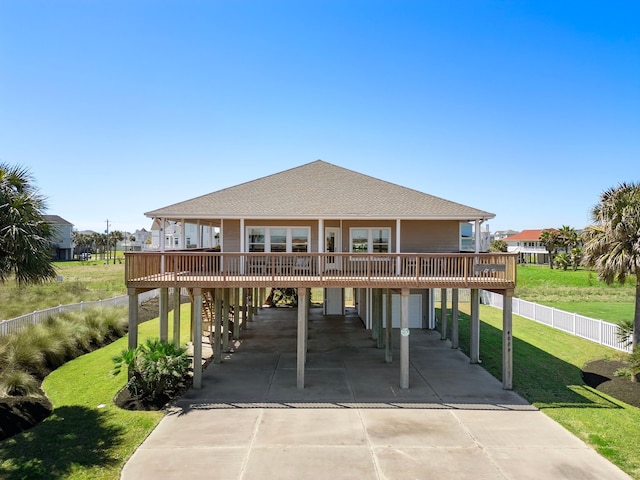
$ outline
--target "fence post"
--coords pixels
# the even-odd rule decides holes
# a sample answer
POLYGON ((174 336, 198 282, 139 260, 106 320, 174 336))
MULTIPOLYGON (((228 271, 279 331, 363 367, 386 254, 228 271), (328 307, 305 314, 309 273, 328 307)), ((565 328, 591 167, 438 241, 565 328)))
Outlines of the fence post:
POLYGON ((555 327, 555 308, 553 307, 551 307, 551 325, 554 329, 555 327))
POLYGON ((602 345, 603 327, 603 323, 602 319, 600 319, 598 320, 599 326, 598 339, 598 343, 602 345))
POLYGON ((575 337, 576 331, 576 313, 574 312, 572 316, 572 333, 575 337))

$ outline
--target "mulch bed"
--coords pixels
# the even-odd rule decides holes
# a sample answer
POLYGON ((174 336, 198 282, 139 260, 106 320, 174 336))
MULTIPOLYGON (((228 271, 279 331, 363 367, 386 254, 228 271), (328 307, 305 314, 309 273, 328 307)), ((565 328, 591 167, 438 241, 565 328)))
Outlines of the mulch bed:
POLYGON ((615 360, 599 359, 586 364, 582 370, 582 377, 585 384, 599 391, 630 405, 640 408, 640 382, 631 382, 626 376, 616 376, 615 372, 628 366, 624 362, 615 360))

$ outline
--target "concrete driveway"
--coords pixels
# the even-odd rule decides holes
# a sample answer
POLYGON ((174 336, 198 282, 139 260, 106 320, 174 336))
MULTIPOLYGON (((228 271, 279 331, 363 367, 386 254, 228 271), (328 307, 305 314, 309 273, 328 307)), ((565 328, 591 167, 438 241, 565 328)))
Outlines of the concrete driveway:
MULTIPOLYGON (((398 386, 400 377, 397 344, 394 363, 384 363, 384 350, 378 350, 357 316, 323 317, 320 309, 311 309, 305 390, 296 389, 296 309, 267 309, 261 310, 221 363, 209 365, 203 375, 203 389, 190 391, 168 410, 165 417, 124 466, 122 480, 205 478, 237 480, 292 479, 576 479, 630 479, 623 472, 512 391, 503 391, 501 383, 441 338, 438 332, 412 329, 410 337, 410 390, 401 390, 398 386)), ((399 344, 399 331, 393 337, 399 344)))

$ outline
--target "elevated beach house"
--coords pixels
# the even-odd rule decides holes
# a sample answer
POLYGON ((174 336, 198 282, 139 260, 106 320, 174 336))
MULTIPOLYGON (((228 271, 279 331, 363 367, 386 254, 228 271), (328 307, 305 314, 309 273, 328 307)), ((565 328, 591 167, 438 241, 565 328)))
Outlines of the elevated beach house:
MULTIPOLYGON (((215 311, 215 350, 220 350, 220 330, 238 332, 243 309, 248 315, 270 287, 298 289, 297 386, 304 389, 309 288, 324 288, 324 315, 344 314, 344 289, 353 289, 357 311, 365 327, 377 332, 387 331, 400 336, 400 388, 409 388, 409 336, 413 328, 435 328, 433 292, 440 288, 442 305, 446 306, 447 288, 451 292, 453 313, 453 344, 457 345, 457 306, 459 289, 470 289, 472 326, 470 352, 471 362, 479 362, 479 289, 500 293, 510 300, 516 283, 516 255, 505 253, 483 253, 477 241, 474 250, 461 252, 463 226, 473 225, 476 233, 494 214, 397 185, 318 160, 314 162, 145 213, 160 231, 158 251, 126 253, 126 280, 130 302, 130 347, 137 344, 137 295, 149 289, 160 289, 160 337, 168 338, 168 289, 187 289, 191 298, 193 320, 215 311), (193 247, 181 250, 166 245, 163 228, 175 223, 196 225, 194 238, 176 243, 193 247)), ((510 390, 512 378, 511 300, 504 301, 503 387, 510 390)), ((200 362, 194 362, 194 388, 201 387, 202 373, 200 362)), ((202 321, 193 321, 193 339, 202 339, 202 321)), ((194 358, 200 358, 202 343, 194 340, 194 358)))

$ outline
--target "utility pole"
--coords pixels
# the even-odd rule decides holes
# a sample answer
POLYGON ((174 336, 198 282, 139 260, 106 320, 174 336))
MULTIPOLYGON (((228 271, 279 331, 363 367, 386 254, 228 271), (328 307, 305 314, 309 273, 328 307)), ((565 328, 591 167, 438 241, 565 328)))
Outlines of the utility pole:
POLYGON ((108 264, 110 259, 109 232, 109 221, 107 218, 106 223, 106 229, 105 234, 106 232, 106 237, 105 248, 107 253, 106 258, 106 263, 108 264))

